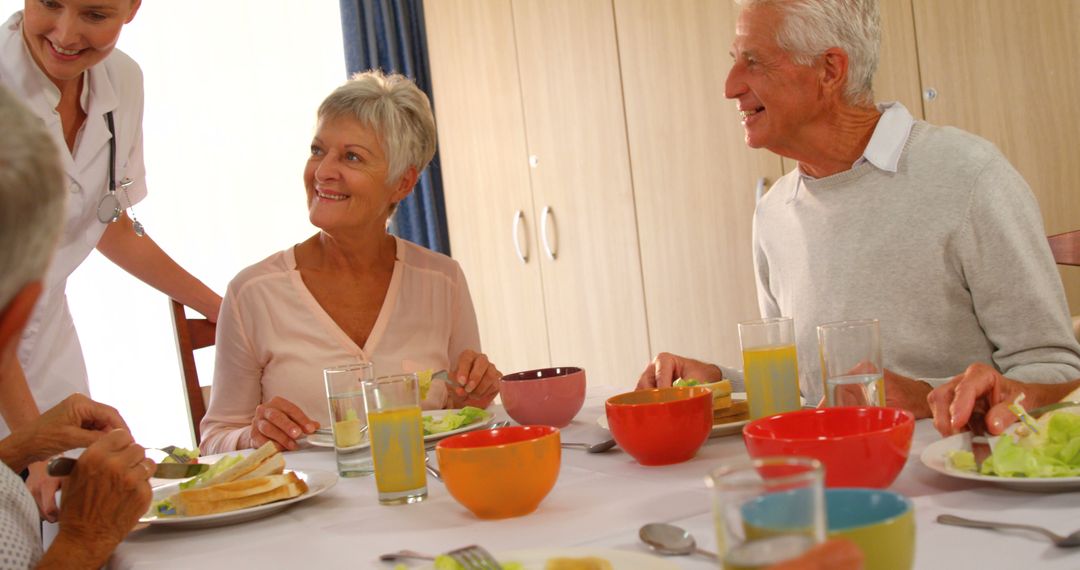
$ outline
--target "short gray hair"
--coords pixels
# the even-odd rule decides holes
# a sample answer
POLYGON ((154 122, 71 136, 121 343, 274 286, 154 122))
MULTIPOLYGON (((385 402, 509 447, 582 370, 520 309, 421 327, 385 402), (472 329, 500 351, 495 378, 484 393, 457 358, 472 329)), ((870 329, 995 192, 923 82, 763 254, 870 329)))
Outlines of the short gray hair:
POLYGON ((849 104, 866 106, 873 105, 873 79, 877 69, 881 41, 879 0, 734 0, 743 8, 773 6, 784 16, 776 37, 777 44, 791 55, 797 64, 809 65, 830 47, 839 47, 847 53, 849 60, 845 99, 849 104))
POLYGON ((352 117, 374 130, 381 143, 388 162, 388 184, 398 181, 410 166, 415 168, 418 175, 434 157, 436 145, 436 127, 429 99, 411 80, 400 74, 385 74, 380 70, 370 70, 353 75, 347 82, 336 89, 323 101, 318 110, 318 118, 352 117))
POLYGON ((35 116, 8 91, 0 86, 0 168, 0 310, 6 307, 18 292, 28 284, 42 278, 50 261, 63 221, 64 201, 63 182, 57 147, 39 118, 35 116))

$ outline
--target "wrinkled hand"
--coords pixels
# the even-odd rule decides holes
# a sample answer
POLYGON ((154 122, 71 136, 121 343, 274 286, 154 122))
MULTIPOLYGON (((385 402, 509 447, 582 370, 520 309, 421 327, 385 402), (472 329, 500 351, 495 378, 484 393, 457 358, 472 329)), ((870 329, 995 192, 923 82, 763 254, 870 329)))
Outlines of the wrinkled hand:
POLYGON ((127 429, 125 422, 114 408, 93 401, 81 394, 73 394, 31 422, 14 431, 3 444, 17 450, 16 454, 27 464, 37 461, 42 461, 71 449, 87 447, 110 431, 116 429, 127 429))
MULTIPOLYGON (((965 430, 975 403, 980 398, 985 398, 990 407, 985 417, 986 426, 991 434, 999 434, 1009 425, 1018 419, 1006 407, 1026 388, 1032 386, 1004 377, 993 367, 980 363, 970 365, 962 374, 954 377, 947 383, 935 389, 928 395, 927 400, 933 414, 935 428, 945 437, 965 430)), ((1022 404, 1027 410, 1044 404, 1028 394, 1022 404)))
POLYGON ((769 567, 768 570, 861 570, 864 564, 862 552, 855 543, 843 538, 835 538, 816 546, 799 557, 769 567))
POLYGON ((29 466, 29 475, 26 484, 38 507, 41 518, 51 523, 58 522, 59 509, 56 502, 56 492, 61 488, 62 479, 50 476, 46 473, 47 463, 43 461, 34 463, 29 466))
POLYGON ((931 417, 931 411, 926 399, 932 388, 927 382, 917 380, 896 374, 886 368, 884 374, 886 401, 886 406, 904 409, 912 412, 916 419, 931 417))
POLYGON ((489 360, 485 354, 475 352, 471 350, 465 350, 460 355, 456 366, 449 376, 452 381, 456 383, 461 387, 450 390, 451 403, 455 407, 461 407, 465 405, 486 408, 499 392, 499 384, 502 374, 489 360))
POLYGON ((313 433, 319 428, 319 423, 308 417, 300 408, 290 401, 277 395, 269 402, 257 406, 251 424, 250 443, 251 447, 256 448, 260 447, 268 441, 273 441, 279 450, 294 450, 298 448, 296 440, 303 436, 313 433))
POLYGON ((692 359, 668 353, 662 352, 647 366, 639 378, 636 389, 643 390, 660 387, 670 387, 675 380, 682 378, 691 378, 704 383, 715 382, 723 379, 723 374, 717 366, 692 359))
POLYGON ((152 496, 149 480, 155 469, 153 462, 145 457, 144 449, 135 442, 125 429, 113 430, 90 446, 79 457, 75 468, 65 481, 59 518, 60 530, 54 545, 78 545, 82 551, 77 559, 81 561, 100 561, 95 566, 102 564, 148 509, 152 496))

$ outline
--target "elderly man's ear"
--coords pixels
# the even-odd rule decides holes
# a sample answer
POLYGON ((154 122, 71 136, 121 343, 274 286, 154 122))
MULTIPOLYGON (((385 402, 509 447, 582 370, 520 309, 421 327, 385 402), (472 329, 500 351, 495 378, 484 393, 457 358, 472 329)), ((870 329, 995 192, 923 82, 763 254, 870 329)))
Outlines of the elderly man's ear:
POLYGON ((827 49, 821 57, 821 87, 826 94, 831 94, 837 92, 843 93, 845 87, 849 61, 848 56, 842 49, 836 47, 827 49))
POLYGON ((16 293, 7 306, 0 310, 0 366, 7 363, 2 361, 8 354, 14 354, 14 349, 42 291, 42 285, 40 281, 33 281, 26 285, 16 293))

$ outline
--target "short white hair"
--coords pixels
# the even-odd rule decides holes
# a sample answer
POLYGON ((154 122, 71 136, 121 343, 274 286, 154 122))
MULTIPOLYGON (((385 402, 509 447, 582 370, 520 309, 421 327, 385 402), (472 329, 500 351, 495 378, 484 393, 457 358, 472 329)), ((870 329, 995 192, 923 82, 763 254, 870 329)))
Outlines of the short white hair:
POLYGON ((62 176, 57 147, 45 129, 42 121, 21 104, 12 94, 0 86, 0 155, 0 311, 7 307, 16 294, 28 284, 42 278, 50 261, 63 221, 64 199, 62 176))
POLYGON ((323 101, 318 110, 318 119, 345 117, 353 118, 372 129, 381 143, 388 162, 388 184, 396 183, 409 167, 414 167, 418 175, 434 157, 436 146, 436 126, 429 99, 411 80, 400 74, 385 74, 380 70, 370 70, 353 75, 347 82, 336 89, 323 101))
POLYGON ((777 32, 776 43, 791 55, 796 64, 809 65, 829 48, 838 47, 848 55, 849 63, 844 95, 850 105, 873 106, 873 80, 878 65, 881 37, 879 0, 735 0, 743 9, 767 6, 775 8, 783 15, 783 20, 777 32))

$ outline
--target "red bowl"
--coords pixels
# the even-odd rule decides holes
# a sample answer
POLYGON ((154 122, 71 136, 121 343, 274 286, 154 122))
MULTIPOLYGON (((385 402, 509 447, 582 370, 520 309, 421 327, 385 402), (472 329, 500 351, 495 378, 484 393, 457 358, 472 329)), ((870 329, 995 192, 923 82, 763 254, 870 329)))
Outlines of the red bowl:
POLYGON ((585 399, 586 381, 585 370, 575 367, 559 367, 519 372, 502 376, 500 383, 500 394, 504 408, 509 416, 518 423, 524 425, 547 425, 555 427, 564 427, 569 424, 580 410, 585 399))
POLYGON ((771 456, 803 456, 817 458, 825 467, 825 482, 827 487, 853 487, 886 488, 893 482, 904 466, 910 450, 914 427, 914 416, 910 412, 895 408, 871 407, 836 407, 789 412, 755 420, 743 427, 744 441, 750 456, 755 458, 771 456))
POLYGON ((608 399, 605 404, 608 423, 613 437, 619 446, 641 464, 649 466, 680 463, 692 459, 711 433, 713 413, 711 389, 698 387, 666 388, 638 391, 621 394, 608 399))

